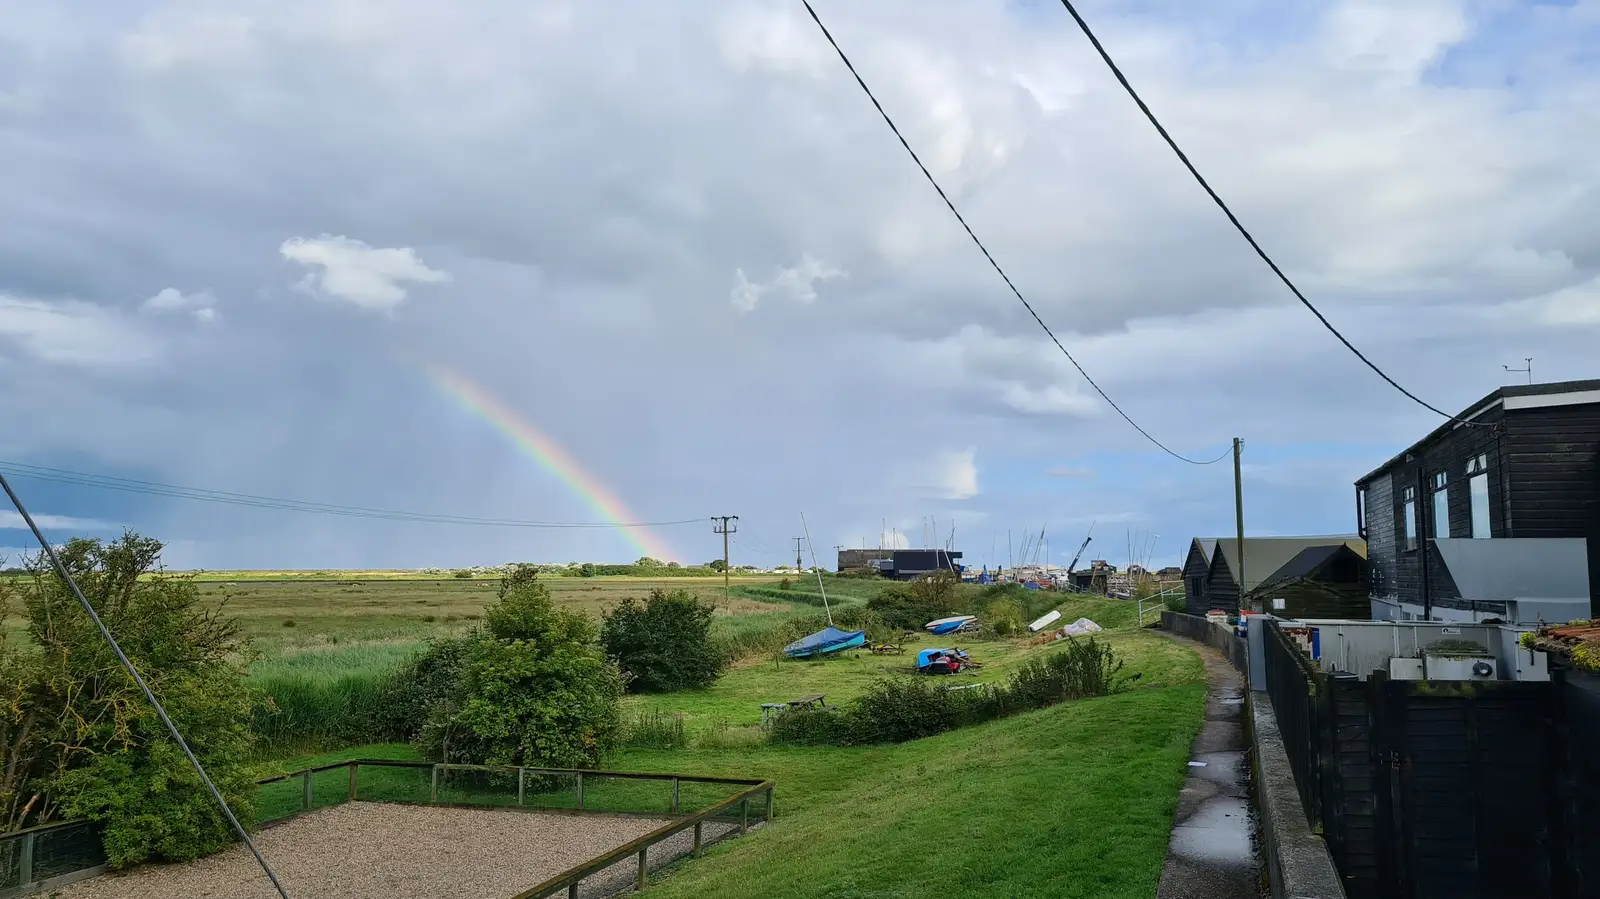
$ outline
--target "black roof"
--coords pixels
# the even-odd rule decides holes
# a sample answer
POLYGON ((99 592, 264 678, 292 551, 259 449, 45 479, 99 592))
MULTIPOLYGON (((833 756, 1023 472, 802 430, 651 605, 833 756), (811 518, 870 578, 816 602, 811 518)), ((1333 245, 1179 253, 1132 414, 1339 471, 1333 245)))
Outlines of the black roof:
POLYGON ((1348 551, 1353 555, 1358 555, 1345 544, 1306 547, 1254 589, 1264 589, 1308 577, 1329 562, 1343 550, 1348 551))
MULTIPOLYGON (((1458 414, 1455 418, 1464 418, 1509 397, 1534 396, 1600 390, 1600 380, 1580 380, 1527 385, 1504 386, 1493 391, 1458 414)), ((1403 461, 1405 457, 1455 426, 1455 422, 1447 420, 1426 435, 1356 481, 1356 485, 1361 485, 1403 461)))

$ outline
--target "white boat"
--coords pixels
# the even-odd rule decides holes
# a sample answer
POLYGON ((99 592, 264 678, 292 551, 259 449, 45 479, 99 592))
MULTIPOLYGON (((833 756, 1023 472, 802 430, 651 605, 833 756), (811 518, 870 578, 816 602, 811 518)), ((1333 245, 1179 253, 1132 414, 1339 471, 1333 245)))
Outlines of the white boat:
POLYGON ((1058 620, 1062 617, 1059 611, 1054 610, 1036 620, 1029 625, 1029 630, 1036 633, 1058 620))

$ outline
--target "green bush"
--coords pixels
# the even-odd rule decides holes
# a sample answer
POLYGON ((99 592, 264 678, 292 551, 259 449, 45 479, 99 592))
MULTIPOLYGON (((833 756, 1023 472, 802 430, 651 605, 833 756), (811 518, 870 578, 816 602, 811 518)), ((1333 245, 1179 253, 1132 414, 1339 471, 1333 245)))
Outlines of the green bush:
POLYGON ((881 591, 867 602, 866 607, 881 621, 889 627, 903 631, 920 631, 927 622, 959 613, 959 607, 954 594, 920 594, 903 585, 894 585, 881 591))
POLYGON ((1017 599, 1003 598, 990 602, 982 611, 983 620, 989 631, 998 636, 1008 636, 1023 631, 1025 627, 1023 606, 1017 599))
MULTIPOLYGON (((224 847, 233 838, 219 810, 151 707, 64 583, 42 558, 31 566, 24 592, 28 645, 21 649, 0 638, 0 748, 3 758, 0 804, 5 830, 45 823, 62 816, 89 818, 102 826, 109 864, 116 868, 144 861, 193 859, 224 847)), ((161 542, 129 532, 114 542, 74 539, 59 551, 62 562, 162 703, 241 820, 252 820, 254 790, 249 766, 251 697, 238 661, 247 648, 235 622, 204 602, 191 578, 168 576, 158 568, 161 542)))
POLYGON ((635 692, 659 692, 704 688, 721 676, 727 665, 727 655, 716 646, 709 635, 715 607, 701 602, 686 590, 667 591, 659 588, 652 591, 643 603, 629 596, 604 614, 599 638, 608 656, 615 661, 624 674, 628 690, 635 692))
POLYGON ((425 754, 440 761, 514 766, 591 767, 616 747, 621 734, 620 701, 623 681, 617 668, 606 659, 593 622, 577 612, 556 608, 535 569, 520 566, 502 577, 498 601, 485 609, 483 625, 462 638, 455 684, 443 701, 433 705, 418 740, 425 754))
POLYGON ((860 745, 903 742, 1069 700, 1108 694, 1123 688, 1118 677, 1122 664, 1110 646, 1090 638, 1082 641, 1070 638, 1065 649, 1025 663, 1004 685, 956 690, 948 677, 910 676, 881 679, 846 706, 833 710, 797 710, 784 713, 772 725, 772 742, 802 745, 860 745))

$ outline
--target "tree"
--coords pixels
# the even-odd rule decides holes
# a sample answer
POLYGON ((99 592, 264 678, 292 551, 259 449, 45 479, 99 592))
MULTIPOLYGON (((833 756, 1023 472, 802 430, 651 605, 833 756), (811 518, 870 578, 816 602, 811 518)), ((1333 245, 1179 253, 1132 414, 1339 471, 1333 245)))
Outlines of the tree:
POLYGON ((592 577, 596 575, 595 564, 588 562, 584 562, 580 567, 579 572, 581 577, 592 577))
POLYGON ((728 569, 728 565, 724 560, 720 559, 714 559, 706 563, 704 567, 708 568, 716 572, 720 573, 728 569))
POLYGON ((637 692, 662 692, 705 687, 714 682, 726 669, 727 659, 713 642, 710 633, 714 607, 699 601, 693 594, 681 589, 667 591, 656 588, 643 603, 629 596, 605 613, 600 637, 608 656, 615 660, 628 679, 627 689, 637 692))
POLYGON ((656 568, 663 567, 663 563, 660 561, 651 557, 646 556, 640 558, 634 563, 634 567, 641 568, 656 568))
MULTIPOLYGON (((5 753, 0 805, 8 829, 48 822, 61 816, 84 817, 101 823, 109 863, 115 867, 150 860, 188 860, 220 849, 233 839, 228 825, 191 766, 171 741, 155 712, 45 557, 29 565, 30 582, 23 587, 29 647, 19 649, 0 638, 0 752, 5 753)), ((247 762, 252 742, 248 727, 252 703, 239 661, 247 647, 235 622, 201 603, 198 590, 190 578, 168 576, 157 567, 162 544, 130 532, 113 543, 74 538, 60 552, 61 561, 156 694, 240 819, 252 820, 254 785, 247 762)))
POLYGON ((593 622, 581 614, 556 607, 534 569, 523 565, 507 573, 501 580, 497 601, 485 609, 483 625, 462 638, 454 688, 445 700, 435 703, 419 740, 426 752, 441 761, 513 766, 591 767, 615 747, 621 729, 620 704, 622 681, 618 668, 604 657, 593 622))

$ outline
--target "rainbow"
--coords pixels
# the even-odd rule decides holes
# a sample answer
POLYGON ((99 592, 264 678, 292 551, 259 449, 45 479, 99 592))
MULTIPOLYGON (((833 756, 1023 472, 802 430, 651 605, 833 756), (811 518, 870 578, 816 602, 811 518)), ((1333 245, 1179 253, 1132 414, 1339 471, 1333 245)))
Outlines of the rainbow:
POLYGON ((642 520, 634 515, 614 492, 589 473, 553 439, 530 424, 515 411, 462 373, 436 363, 426 362, 422 367, 443 392, 461 408, 484 420, 510 439, 524 454, 536 462, 623 534, 641 555, 664 561, 676 560, 676 553, 647 528, 633 525, 642 520))

